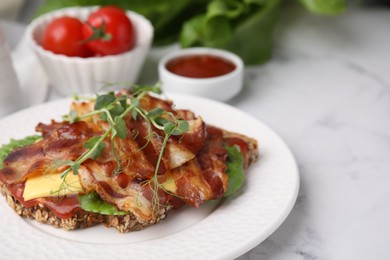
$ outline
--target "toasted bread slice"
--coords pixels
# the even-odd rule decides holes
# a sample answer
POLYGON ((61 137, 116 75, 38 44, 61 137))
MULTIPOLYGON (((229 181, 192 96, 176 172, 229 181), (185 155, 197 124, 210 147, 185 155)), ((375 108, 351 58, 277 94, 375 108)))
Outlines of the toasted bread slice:
MULTIPOLYGON (((6 200, 10 207, 14 209, 16 213, 22 217, 27 218, 34 219, 39 222, 51 225, 57 228, 61 228, 65 230, 70 230, 86 228, 99 224, 103 224, 108 227, 113 227, 122 233, 141 230, 147 226, 154 224, 165 218, 167 213, 171 210, 172 206, 162 207, 159 212, 155 222, 151 223, 140 223, 134 215, 130 214, 118 216, 110 215, 103 215, 98 213, 88 212, 80 208, 75 213, 72 218, 62 219, 56 216, 51 209, 41 204, 28 208, 22 205, 11 193, 0 180, 0 191, 6 198, 6 200)), ((256 140, 241 134, 231 132, 223 130, 223 134, 224 138, 239 138, 248 144, 248 149, 244 158, 245 164, 245 169, 253 163, 258 160, 259 155, 258 150, 258 144, 256 140)))

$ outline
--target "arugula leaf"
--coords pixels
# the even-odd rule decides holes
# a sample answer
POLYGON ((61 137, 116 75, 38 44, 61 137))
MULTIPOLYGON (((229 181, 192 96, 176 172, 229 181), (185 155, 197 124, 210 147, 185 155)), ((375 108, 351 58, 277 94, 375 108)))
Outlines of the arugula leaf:
POLYGON ((127 214, 126 212, 117 210, 114 206, 101 199, 97 192, 93 192, 88 194, 78 196, 78 198, 80 202, 80 206, 83 210, 91 212, 93 212, 105 215, 123 215, 127 214))
POLYGON ((229 177, 228 182, 228 187, 224 195, 226 197, 231 195, 238 191, 243 184, 245 180, 244 167, 244 160, 243 156, 239 150, 236 146, 227 146, 226 144, 225 149, 226 149, 228 153, 227 166, 227 173, 229 177))
POLYGON ((43 137, 40 136, 38 135, 34 135, 32 136, 28 136, 22 139, 11 139, 9 143, 4 145, 1 147, 0 148, 0 169, 3 168, 3 162, 6 157, 14 150, 17 148, 25 146, 32 144, 39 139, 43 137))

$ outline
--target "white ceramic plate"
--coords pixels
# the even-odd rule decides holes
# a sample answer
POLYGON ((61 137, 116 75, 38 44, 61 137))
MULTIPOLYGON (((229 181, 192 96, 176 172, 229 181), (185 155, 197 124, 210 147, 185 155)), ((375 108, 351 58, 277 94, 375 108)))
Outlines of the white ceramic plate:
MULTIPOLYGON (((88 229, 68 232, 20 218, 8 206, 3 199, 0 199, 0 250, 6 259, 20 258, 22 257, 39 259, 70 258, 87 259, 100 258, 163 259, 232 259, 245 253, 260 243, 276 230, 285 219, 292 208, 297 196, 299 185, 299 175, 295 161, 290 151, 283 141, 267 126, 250 116, 230 106, 210 100, 174 94, 168 96, 175 100, 178 107, 191 109, 203 117, 206 122, 234 131, 243 133, 258 139, 260 146, 260 160, 249 169, 245 186, 236 196, 216 202, 206 204, 199 209, 185 208, 171 214, 164 220, 158 224, 138 232, 120 234, 114 229, 110 229, 100 226, 88 229)), ((7 143, 10 138, 19 138, 34 133, 34 126, 39 122, 49 123, 51 118, 59 118, 68 111, 69 99, 40 105, 20 112, 0 120, 0 143, 7 143)))

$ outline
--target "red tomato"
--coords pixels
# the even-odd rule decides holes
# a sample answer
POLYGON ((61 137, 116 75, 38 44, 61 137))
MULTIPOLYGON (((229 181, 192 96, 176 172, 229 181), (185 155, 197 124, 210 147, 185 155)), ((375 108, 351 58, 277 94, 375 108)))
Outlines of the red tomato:
POLYGON ((113 55, 123 53, 133 48, 135 42, 135 38, 133 26, 126 14, 122 9, 111 6, 103 7, 90 14, 83 28, 84 38, 87 42, 88 47, 97 55, 113 55))
POLYGON ((47 50, 51 51, 57 54, 62 54, 68 56, 88 57, 92 54, 88 47, 83 42, 83 31, 82 33, 83 23, 76 18, 70 17, 64 17, 58 18, 49 23, 49 24, 45 30, 42 43, 43 48, 47 50))

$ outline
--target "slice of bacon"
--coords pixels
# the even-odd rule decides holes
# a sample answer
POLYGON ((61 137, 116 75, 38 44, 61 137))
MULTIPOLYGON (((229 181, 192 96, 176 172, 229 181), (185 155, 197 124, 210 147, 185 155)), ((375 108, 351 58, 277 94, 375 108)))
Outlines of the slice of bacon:
MULTIPOLYGON (((165 192, 161 185, 169 175, 174 178, 177 187, 176 196, 194 207, 199 207, 204 201, 218 198, 222 196, 227 187, 226 160, 227 155, 223 145, 223 138, 221 132, 211 127, 207 127, 200 117, 196 117, 190 110, 174 110, 171 101, 162 100, 151 96, 146 96, 141 101, 142 108, 149 110, 160 107, 176 116, 189 122, 190 130, 181 136, 171 136, 164 151, 161 165, 156 172, 156 164, 161 150, 164 133, 152 126, 152 131, 158 134, 150 136, 149 126, 147 122, 140 117, 135 120, 130 116, 125 117, 128 130, 126 139, 121 139, 115 136, 113 144, 108 138, 105 142, 106 146, 101 156, 93 160, 89 159, 83 162, 79 170, 79 178, 85 194, 96 190, 102 198, 119 209, 134 214, 141 223, 150 223, 154 221, 159 209, 156 205, 180 204, 177 199, 172 197, 172 192, 165 192)), ((74 123, 53 121, 49 124, 39 124, 36 130, 42 133, 43 139, 31 145, 17 149, 11 153, 4 161, 4 168, 0 170, 0 181, 9 187, 24 183, 28 177, 38 174, 47 174, 52 170, 57 172, 66 170, 68 166, 60 162, 75 161, 87 150, 83 146, 92 136, 102 135, 109 126, 107 122, 103 121, 96 116, 74 123)), ((72 108, 80 116, 93 110, 93 103, 88 102, 72 103, 72 108)), ((47 198, 38 199, 44 202, 47 198)))
POLYGON ((84 153, 85 149, 83 145, 94 133, 90 131, 85 122, 79 122, 71 124, 67 123, 57 123, 53 122, 49 125, 38 124, 37 130, 42 131, 43 139, 31 145, 17 149, 10 153, 4 160, 4 167, 1 171, 0 178, 2 182, 7 184, 24 182, 28 177, 37 174, 47 174, 55 170, 66 161, 74 161, 84 153))
POLYGON ((173 169, 171 173, 176 184, 177 188, 177 195, 187 203, 195 207, 199 207, 204 201, 216 199, 222 196, 227 188, 228 180, 228 176, 226 173, 226 163, 227 153, 223 146, 222 132, 212 127, 207 127, 207 138, 204 146, 197 157, 180 167, 173 169))

